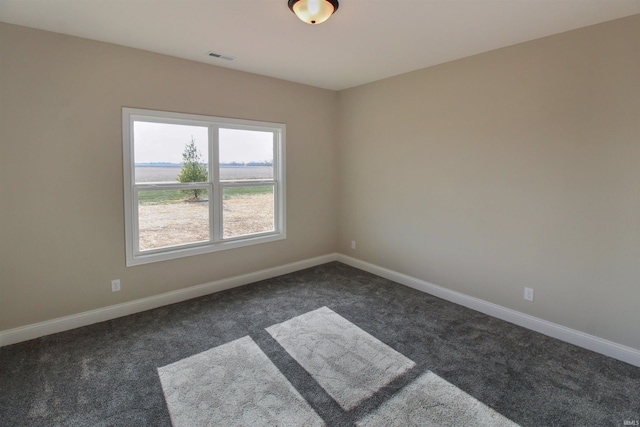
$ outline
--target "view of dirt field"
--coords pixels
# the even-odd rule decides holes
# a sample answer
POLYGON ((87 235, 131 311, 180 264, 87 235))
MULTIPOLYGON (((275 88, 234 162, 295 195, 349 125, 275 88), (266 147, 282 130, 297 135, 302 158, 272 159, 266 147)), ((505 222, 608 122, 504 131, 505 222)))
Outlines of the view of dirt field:
MULTIPOLYGON (((184 202, 157 204, 140 204, 139 209, 139 222, 140 250, 146 250, 207 240, 209 236, 208 214, 209 206, 208 201, 182 201, 184 202)), ((274 230, 274 203, 273 194, 238 195, 223 201, 223 233, 226 238, 274 230)))
MULTIPOLYGON (((138 206, 139 226, 139 247, 141 251, 208 240, 210 235, 209 226, 209 204, 207 200, 197 201, 181 200, 186 196, 177 192, 159 192, 141 193, 141 197, 148 195, 138 206), (170 194, 175 193, 177 197, 170 194)), ((273 193, 258 192, 258 194, 225 194, 223 205, 223 237, 227 238, 274 230, 274 198, 273 193)), ((164 166, 135 166, 135 181, 141 183, 158 182, 176 182, 180 169, 180 165, 164 166)), ((219 167, 221 180, 271 179, 273 175, 273 166, 239 166, 237 167, 219 167)))

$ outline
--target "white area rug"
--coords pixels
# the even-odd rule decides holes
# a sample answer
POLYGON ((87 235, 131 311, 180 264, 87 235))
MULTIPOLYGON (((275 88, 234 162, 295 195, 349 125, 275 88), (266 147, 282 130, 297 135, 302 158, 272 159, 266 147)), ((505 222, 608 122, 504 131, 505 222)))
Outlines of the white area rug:
POLYGON ((158 371, 173 426, 178 427, 228 426, 325 426, 324 422, 307 403, 251 338, 247 336, 160 368, 158 371))
POLYGON ((426 372, 382 405, 374 412, 366 416, 355 424, 359 427, 407 427, 414 426, 429 427, 452 426, 499 427, 517 427, 519 426, 432 372, 426 372))
POLYGON ((280 344, 325 390, 343 409, 350 410, 392 381, 415 366, 415 363, 326 307, 322 307, 266 329, 280 344))

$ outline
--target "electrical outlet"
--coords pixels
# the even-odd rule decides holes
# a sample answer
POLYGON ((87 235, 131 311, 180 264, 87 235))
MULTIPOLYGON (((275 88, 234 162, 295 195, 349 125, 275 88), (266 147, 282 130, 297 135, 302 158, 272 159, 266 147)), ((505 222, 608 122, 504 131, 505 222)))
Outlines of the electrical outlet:
POLYGON ((121 286, 120 279, 116 279, 111 281, 111 286, 112 292, 117 292, 121 290, 121 286))
POLYGON ((356 241, 352 240, 351 243, 351 249, 355 250, 356 248, 356 241))
POLYGON ((531 288, 529 288, 525 287, 524 292, 524 298, 525 300, 533 302, 534 300, 534 290, 531 288))

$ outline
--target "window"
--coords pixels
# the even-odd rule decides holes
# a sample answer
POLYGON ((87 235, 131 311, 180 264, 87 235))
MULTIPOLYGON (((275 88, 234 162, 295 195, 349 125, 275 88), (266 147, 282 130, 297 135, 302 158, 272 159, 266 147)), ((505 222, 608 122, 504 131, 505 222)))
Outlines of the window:
POLYGON ((123 108, 123 139, 126 251, 127 266, 142 264, 284 239, 285 234, 285 188, 284 181, 285 125, 279 124, 137 109, 123 108))

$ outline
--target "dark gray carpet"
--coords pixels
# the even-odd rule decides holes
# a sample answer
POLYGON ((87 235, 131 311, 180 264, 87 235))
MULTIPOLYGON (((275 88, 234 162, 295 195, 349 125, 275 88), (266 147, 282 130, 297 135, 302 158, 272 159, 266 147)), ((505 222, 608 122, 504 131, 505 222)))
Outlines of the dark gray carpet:
POLYGON ((331 426, 353 425, 389 400, 406 386, 430 371, 521 426, 622 426, 627 421, 640 420, 640 368, 564 343, 419 292, 339 263, 325 265, 204 297, 130 316, 6 347, 0 349, 0 426, 170 426, 170 421, 157 368, 249 335, 316 412, 331 426), (415 362, 417 366, 350 411, 344 411, 264 329, 323 306, 327 307, 415 362))

